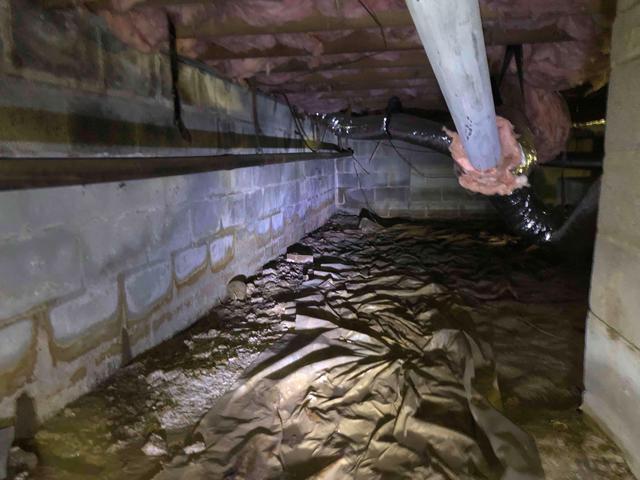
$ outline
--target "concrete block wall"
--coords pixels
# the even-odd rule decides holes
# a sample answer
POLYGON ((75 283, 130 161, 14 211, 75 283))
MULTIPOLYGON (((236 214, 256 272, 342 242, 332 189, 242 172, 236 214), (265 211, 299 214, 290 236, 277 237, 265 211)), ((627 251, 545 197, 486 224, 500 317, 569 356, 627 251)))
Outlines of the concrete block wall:
POLYGON ((640 478, 640 222, 640 138, 637 131, 640 124, 640 95, 637 88, 637 81, 640 76, 640 1, 626 0, 618 3, 618 13, 613 29, 612 68, 609 92, 605 148, 604 174, 600 201, 598 226, 586 337, 584 410, 606 429, 626 453, 633 473, 640 478))
MULTIPOLYGON (((227 282, 237 274, 249 275, 307 233, 321 226, 335 210, 335 160, 309 161, 172 177, 81 186, 0 192, 0 438, 16 423, 16 400, 27 395, 34 403, 38 418, 44 419, 85 392, 131 358, 193 323, 224 296, 227 282)), ((185 142, 174 127, 168 58, 158 54, 142 54, 127 48, 111 36, 101 20, 85 11, 41 11, 32 0, 0 0, 0 156, 145 156, 268 152, 298 152, 304 150, 288 107, 263 94, 255 96, 259 133, 253 115, 253 95, 246 89, 189 66, 180 67, 184 122, 192 134, 192 143, 185 142)), ((306 132, 313 133, 315 125, 306 120, 306 132)), ((0 445, 0 478, 2 474, 2 449, 0 445)))
MULTIPOLYGON (((355 212, 372 201, 375 212, 387 216, 452 216, 483 213, 490 207, 479 197, 458 188, 449 159, 400 142, 395 145, 413 165, 412 169, 387 143, 353 142, 356 158, 369 172, 364 174, 354 160, 319 160, 172 177, 92 185, 7 192, 0 192, 0 437, 16 420, 16 400, 26 395, 33 400, 38 418, 46 418, 94 386, 129 359, 193 323, 224 295, 227 282, 237 274, 249 275, 307 233, 321 226, 338 208, 355 212)), ((259 132, 253 114, 253 97, 248 90, 190 66, 181 65, 180 78, 184 122, 192 134, 192 142, 185 142, 174 127, 168 58, 159 54, 141 54, 125 47, 111 35, 101 20, 85 11, 41 11, 34 0, 0 0, 0 156, 136 156, 271 152, 297 152, 305 150, 287 106, 259 93, 255 98, 259 132)), ((324 130, 306 119, 306 131, 317 137, 324 130)))
POLYGON ((450 157, 413 145, 398 141, 391 144, 387 141, 350 141, 349 145, 354 151, 354 158, 336 159, 336 204, 341 210, 356 213, 364 207, 384 217, 430 218, 437 217, 451 217, 481 215, 493 215, 494 211, 486 198, 469 192, 460 187, 454 173, 452 161, 450 157))
MULTIPOLYGON (((142 54, 126 46, 111 34, 104 20, 85 9, 43 10, 37 0, 0 0, 0 155, 42 155, 41 143, 47 143, 47 155, 170 155, 254 152, 257 145, 265 152, 303 150, 303 142, 295 134, 292 116, 286 105, 262 94, 255 97, 258 124, 265 139, 256 139, 252 97, 242 86, 225 81, 195 67, 181 64, 179 89, 182 97, 184 122, 192 135, 191 143, 185 142, 173 124, 170 64, 168 55, 159 53, 142 54)), ((320 133, 316 126, 307 120, 305 128, 308 133, 320 133)))
POLYGON ((39 417, 45 418, 113 372, 123 362, 167 338, 194 322, 224 296, 227 282, 236 275, 250 275, 269 260, 284 252, 287 246, 323 224, 334 212, 334 161, 310 161, 130 182, 7 192, 0 193, 0 370, 0 418, 11 424, 17 399, 24 391, 34 400, 39 417))

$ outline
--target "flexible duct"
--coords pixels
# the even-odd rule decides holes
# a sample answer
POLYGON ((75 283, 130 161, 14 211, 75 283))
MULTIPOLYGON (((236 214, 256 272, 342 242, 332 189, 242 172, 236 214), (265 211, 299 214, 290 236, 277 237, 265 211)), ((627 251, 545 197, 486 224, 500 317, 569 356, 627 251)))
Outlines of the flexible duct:
MULTIPOLYGON (((555 219, 530 187, 518 188, 508 195, 492 195, 488 197, 492 204, 512 231, 521 237, 538 244, 552 244, 566 250, 588 242, 580 241, 591 237, 595 231, 595 223, 599 193, 599 183, 597 181, 571 216, 563 223, 555 219)), ((334 134, 356 140, 400 140, 434 150, 448 155, 452 139, 446 134, 442 125, 429 120, 405 114, 369 116, 351 118, 344 115, 324 116, 334 134)), ((523 145, 525 151, 523 167, 525 173, 534 166, 529 161, 531 155, 526 153, 532 146, 527 144, 527 136, 526 127, 521 126, 523 145)))
POLYGON ((442 125, 436 122, 410 115, 399 113, 395 114, 357 117, 348 117, 344 115, 326 115, 324 118, 335 135, 339 137, 346 137, 358 140, 374 140, 395 139, 434 150, 448 155, 451 139, 444 130, 442 125))

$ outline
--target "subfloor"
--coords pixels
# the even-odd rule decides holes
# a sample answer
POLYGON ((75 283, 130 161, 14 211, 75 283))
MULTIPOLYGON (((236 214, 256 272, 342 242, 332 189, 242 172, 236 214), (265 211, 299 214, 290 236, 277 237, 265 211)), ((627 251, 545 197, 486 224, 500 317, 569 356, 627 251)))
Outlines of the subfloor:
POLYGON ((489 222, 443 222, 380 224, 340 214, 301 242, 313 251, 313 263, 290 262, 283 256, 273 261, 247 283, 246 298, 242 287, 190 329, 138 358, 94 392, 81 398, 40 427, 35 439, 21 444, 22 449, 37 453, 38 466, 29 472, 15 453, 14 478, 56 479, 343 478, 539 478, 560 479, 633 479, 617 447, 580 413, 584 324, 586 316, 589 270, 561 263, 543 251, 520 243, 489 222))

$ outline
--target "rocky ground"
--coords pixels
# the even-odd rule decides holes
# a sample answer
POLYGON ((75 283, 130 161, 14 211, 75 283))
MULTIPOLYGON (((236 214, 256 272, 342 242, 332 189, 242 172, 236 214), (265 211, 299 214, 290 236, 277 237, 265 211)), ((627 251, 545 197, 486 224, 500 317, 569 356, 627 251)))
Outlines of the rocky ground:
MULTIPOLYGON (((258 355, 295 327, 296 307, 302 293, 308 301, 320 275, 331 278, 332 266, 348 263, 357 276, 371 283, 383 271, 411 272, 450 293, 437 305, 450 322, 472 323, 481 341, 490 345, 495 363, 503 413, 535 438, 547 479, 633 479, 618 449, 580 413, 583 345, 589 275, 588 269, 560 261, 545 251, 527 246, 488 222, 378 223, 349 216, 336 216, 324 227, 305 238, 288 260, 285 255, 268 264, 256 276, 231 286, 229 297, 188 330, 141 356, 92 393, 84 396, 42 426, 34 439, 13 449, 11 469, 15 478, 58 479, 148 479, 168 466, 187 463, 208 446, 189 433, 220 396, 232 388, 258 355), (310 252, 317 263, 305 263, 310 252)), ((397 296, 405 288, 416 289, 416 284, 398 281, 397 296)))

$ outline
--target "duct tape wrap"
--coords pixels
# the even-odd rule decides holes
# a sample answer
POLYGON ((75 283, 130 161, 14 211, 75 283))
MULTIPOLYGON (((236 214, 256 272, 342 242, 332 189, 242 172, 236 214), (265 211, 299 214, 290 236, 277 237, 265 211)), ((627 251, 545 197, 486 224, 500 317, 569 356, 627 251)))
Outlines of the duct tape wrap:
POLYGON ((523 175, 528 176, 538 161, 537 151, 534 146, 532 139, 522 134, 518 139, 522 153, 522 159, 521 164, 512 170, 513 175, 523 175))

